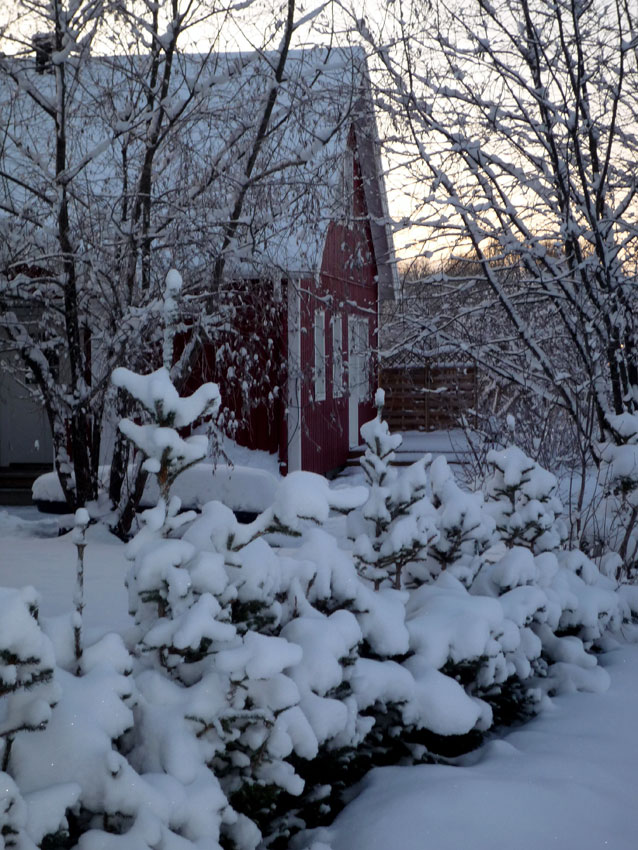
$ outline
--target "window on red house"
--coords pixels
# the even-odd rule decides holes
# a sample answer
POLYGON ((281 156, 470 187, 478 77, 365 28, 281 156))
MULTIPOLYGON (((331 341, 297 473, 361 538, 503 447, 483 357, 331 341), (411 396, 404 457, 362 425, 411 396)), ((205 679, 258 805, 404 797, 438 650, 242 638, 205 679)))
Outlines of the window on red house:
POLYGON ((336 314, 332 320, 332 369, 333 391, 333 397, 338 398, 343 396, 344 388, 343 340, 342 319, 341 314, 336 314))
POLYGON ((314 349, 315 353, 314 376, 314 395, 315 401, 322 401, 326 399, 326 358, 325 335, 325 310, 316 310, 314 324, 314 349))

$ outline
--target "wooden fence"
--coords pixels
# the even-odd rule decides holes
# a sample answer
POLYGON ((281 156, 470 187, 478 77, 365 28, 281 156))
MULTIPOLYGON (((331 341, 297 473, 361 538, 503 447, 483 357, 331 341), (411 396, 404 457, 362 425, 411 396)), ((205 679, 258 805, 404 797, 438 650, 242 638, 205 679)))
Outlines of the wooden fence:
POLYGON ((471 416, 477 405, 477 370, 474 364, 451 364, 428 363, 419 367, 381 367, 379 384, 385 391, 384 417, 392 430, 399 431, 413 430, 424 431, 447 429, 458 426, 461 415, 471 416))

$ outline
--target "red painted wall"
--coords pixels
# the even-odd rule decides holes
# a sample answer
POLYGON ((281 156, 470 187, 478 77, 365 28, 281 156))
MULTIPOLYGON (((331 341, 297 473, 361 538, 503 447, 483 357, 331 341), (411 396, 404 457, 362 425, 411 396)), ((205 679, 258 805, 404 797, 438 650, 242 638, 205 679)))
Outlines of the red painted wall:
MULTIPOLYGON (((301 299, 302 320, 301 355, 305 373, 308 377, 302 389, 303 422, 302 445, 302 469, 324 474, 346 463, 349 448, 348 397, 348 315, 357 315, 368 319, 370 351, 375 351, 377 340, 377 271, 359 166, 354 158, 353 215, 349 222, 330 224, 325 244, 319 281, 304 281, 301 299), (316 309, 324 309, 326 317, 326 401, 317 401, 313 398, 314 382, 312 378, 314 363, 314 315, 316 309), (337 316, 342 321, 342 354, 344 366, 343 394, 335 399, 333 381, 333 324, 337 316)), ((377 369, 376 362, 371 364, 368 398, 359 405, 359 427, 374 415, 373 397, 376 384, 377 369)))
MULTIPOLYGON (((286 357, 285 310, 279 294, 270 281, 253 281, 235 282, 223 295, 234 319, 227 329, 219 331, 215 344, 208 343, 201 346, 198 359, 188 379, 185 392, 190 393, 205 381, 215 381, 219 386, 222 399, 221 427, 240 445, 273 453, 279 450, 286 386, 286 357)), ((179 356, 185 344, 185 334, 179 334, 175 340, 175 357, 179 356)))
MULTIPOLYGON (((345 464, 349 453, 348 340, 348 316, 359 316, 368 319, 370 352, 377 348, 377 311, 378 299, 377 270, 359 164, 353 155, 352 209, 347 221, 329 224, 324 247, 320 273, 316 279, 302 280, 300 299, 300 343, 301 365, 304 378, 301 391, 302 422, 301 461, 304 470, 325 474, 345 464), (319 401, 314 398, 314 319, 317 308, 325 311, 326 399, 319 401), (333 382, 333 324, 341 320, 342 333, 343 392, 336 398, 333 382)), ((200 367, 193 371, 189 392, 205 380, 217 380, 220 385, 224 407, 243 422, 233 436, 242 445, 278 453, 282 471, 286 471, 289 438, 285 412, 287 345, 287 316, 283 299, 270 311, 275 317, 270 333, 273 340, 270 350, 252 340, 247 357, 240 357, 234 365, 218 355, 218 346, 203 346, 200 367), (270 404, 253 406, 249 413, 244 380, 253 375, 263 396, 264 381, 280 392, 270 404)), ((234 326, 226 339, 221 335, 220 343, 226 342, 236 358, 242 340, 264 333, 264 306, 275 297, 271 285, 253 281, 237 285, 237 311, 234 326)), ((358 427, 374 416, 373 397, 377 379, 376 358, 371 354, 370 378, 367 396, 358 406, 358 427)), ((176 350, 180 350, 184 340, 176 339, 176 350)))

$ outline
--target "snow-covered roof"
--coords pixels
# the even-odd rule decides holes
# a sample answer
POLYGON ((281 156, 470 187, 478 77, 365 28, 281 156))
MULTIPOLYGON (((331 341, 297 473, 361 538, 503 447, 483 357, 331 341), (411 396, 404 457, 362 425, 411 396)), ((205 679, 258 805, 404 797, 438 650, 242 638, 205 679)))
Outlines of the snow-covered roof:
MULTIPOLYGON (((396 276, 380 164, 376 151, 376 130, 364 53, 357 48, 317 48, 289 52, 266 135, 254 166, 232 251, 228 251, 228 269, 242 273, 296 275, 319 271, 328 223, 346 218, 344 173, 348 134, 355 127, 382 290, 392 291, 396 276)), ((162 242, 170 247, 172 264, 205 269, 219 250, 223 225, 230 220, 238 193, 246 182, 246 171, 265 104, 273 88, 277 53, 178 54, 168 96, 162 101, 169 115, 180 115, 179 126, 154 160, 156 214, 161 222, 162 242)), ((91 57, 81 61, 70 114, 69 173, 82 164, 82 191, 103 210, 98 217, 106 239, 115 230, 122 234, 121 205, 126 172, 134 174, 135 157, 142 156, 142 145, 129 143, 148 120, 144 88, 141 84, 150 56, 91 57), (128 143, 127 163, 123 162, 123 148, 128 143)), ((41 186, 43 199, 52 187, 54 140, 50 120, 29 96, 18 97, 6 87, 0 97, 0 112, 9 131, 4 141, 5 167, 26 184, 41 186)), ((55 85, 53 74, 36 74, 35 60, 12 60, 22 80, 22 91, 36 90, 39 98, 53 101, 55 85)), ((37 218, 49 214, 45 200, 42 207, 16 183, 2 185, 14 204, 24 204, 37 218)))

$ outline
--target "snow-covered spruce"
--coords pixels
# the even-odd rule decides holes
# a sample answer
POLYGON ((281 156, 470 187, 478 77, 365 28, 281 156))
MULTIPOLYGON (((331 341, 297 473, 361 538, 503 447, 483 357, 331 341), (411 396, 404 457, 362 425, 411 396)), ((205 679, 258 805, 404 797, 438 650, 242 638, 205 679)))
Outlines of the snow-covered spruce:
POLYGON ((494 541, 494 521, 484 508, 482 492, 467 492, 460 488, 444 457, 440 456, 429 466, 429 495, 435 510, 433 516, 436 533, 431 542, 422 565, 412 563, 408 570, 411 584, 418 585, 437 576, 444 570, 459 580, 468 588, 485 562, 485 555, 494 541))
MULTIPOLYGON (((408 515, 427 526, 429 539, 413 549, 414 561, 410 561, 410 541, 399 557, 402 571, 391 573, 392 584, 407 589, 406 622, 409 640, 401 666, 413 677, 413 697, 404 701, 401 712, 404 724, 412 724, 412 732, 403 729, 403 736, 449 752, 453 737, 471 735, 465 745, 494 723, 511 722, 535 711, 542 691, 552 693, 567 688, 604 689, 607 677, 591 651, 607 632, 617 630, 629 609, 615 586, 581 551, 566 551, 562 507, 556 495, 556 479, 514 447, 490 455, 493 471, 484 493, 466 493, 458 487, 443 457, 429 466, 429 482, 425 480, 427 467, 411 467, 400 473, 388 465, 397 443, 382 420, 380 412, 364 429, 370 437, 362 464, 372 487, 368 503, 348 520, 359 565, 365 541, 356 533, 366 521, 371 539, 366 566, 378 563, 377 553, 399 549, 393 523, 394 492, 405 493, 408 515), (414 487, 415 471, 419 484, 414 487)), ((362 569, 376 587, 382 587, 388 577, 362 569)))
POLYGON ((561 547, 567 538, 567 528, 561 517, 563 509, 558 493, 558 483, 555 477, 514 445, 502 451, 491 450, 487 456, 487 462, 493 473, 484 485, 487 512, 494 518, 499 538, 509 546, 521 545, 529 548, 536 553, 555 550, 561 547))
POLYGON ((503 557, 484 566, 474 583, 472 592, 498 597, 509 619, 519 624, 525 641, 509 655, 511 662, 521 671, 526 672, 531 648, 535 642, 540 663, 536 668, 544 677, 538 682, 550 693, 573 689, 599 690, 607 687, 607 675, 598 665, 592 650, 604 645, 606 633, 615 633, 631 612, 616 580, 605 576, 596 564, 578 549, 570 550, 565 547, 566 529, 561 516, 563 509, 557 494, 557 480, 514 446, 501 451, 489 453, 488 459, 494 473, 486 483, 486 508, 496 520, 498 535, 508 550, 503 557))
POLYGON ((465 493, 457 486, 444 458, 439 458, 430 466, 427 456, 401 472, 390 465, 402 437, 391 434, 382 416, 383 391, 376 394, 377 417, 361 429, 368 448, 361 462, 371 488, 366 504, 348 518, 348 532, 354 540, 354 555, 359 571, 388 603, 393 593, 401 611, 401 622, 394 622, 395 646, 363 648, 370 658, 362 660, 358 668, 379 664, 374 675, 382 681, 391 662, 396 667, 394 680, 383 695, 364 706, 376 719, 370 738, 379 758, 397 752, 397 739, 410 744, 413 753, 446 752, 472 747, 494 720, 491 705, 478 697, 480 693, 497 691, 508 676, 504 651, 497 637, 504 635, 517 644, 519 628, 511 622, 507 627, 503 610, 494 599, 477 600, 467 590, 485 562, 485 553, 494 541, 494 520, 485 512, 481 493, 465 493))
POLYGON ((162 498, 166 501, 172 484, 179 474, 205 458, 209 442, 204 434, 182 438, 176 429, 185 428, 205 416, 214 416, 218 411, 220 403, 219 389, 212 383, 203 384, 190 397, 180 398, 170 379, 167 369, 162 368, 148 375, 140 375, 120 366, 113 372, 112 381, 114 385, 125 390, 139 402, 152 419, 149 423, 139 424, 125 418, 120 423, 120 430, 146 457, 144 470, 156 474, 162 498))
POLYGON ((70 627, 63 659, 68 669, 54 668, 50 643, 38 628, 32 591, 1 594, 0 636, 15 654, 15 641, 34 655, 1 668, 6 690, 0 698, 0 719, 23 717, 5 757, 0 811, 5 820, 4 844, 32 849, 46 841, 89 850, 148 850, 152 847, 253 850, 259 846, 285 846, 292 831, 331 818, 341 791, 373 765, 461 750, 476 743, 485 729, 535 708, 534 692, 604 687, 607 679, 592 650, 603 646, 629 610, 615 586, 582 552, 565 550, 560 531, 560 505, 554 498, 552 478, 513 448, 494 456, 495 473, 482 494, 461 491, 443 458, 398 472, 386 463, 395 443, 379 414, 367 430, 370 488, 335 488, 311 473, 294 473, 281 482, 272 505, 246 526, 221 502, 205 503, 199 515, 184 511, 170 492, 171 481, 205 449, 202 441, 185 440, 175 431, 216 406, 217 390, 208 385, 196 399, 179 399, 164 369, 145 377, 121 371, 117 380, 130 387, 147 412, 147 421, 129 429, 162 483, 157 505, 142 515, 140 532, 130 543, 129 599, 136 624, 131 639, 132 658, 119 637, 110 634, 75 657, 70 627), (355 531, 355 552, 319 527, 332 511, 351 512, 346 522, 355 531), (34 665, 49 672, 18 700, 12 685, 34 665), (376 560, 363 564, 361 535, 367 531, 376 560))
MULTIPOLYGON (((314 759, 325 746, 354 749, 370 727, 371 721, 360 716, 346 676, 363 635, 356 618, 340 601, 351 602, 359 589, 366 593, 350 561, 331 538, 317 531, 297 551, 276 552, 264 538, 271 532, 302 538, 308 526, 325 522, 331 509, 346 512, 366 500, 364 488, 332 490, 326 480, 308 473, 292 473, 281 484, 273 504, 249 525, 240 525, 231 510, 219 502, 205 503, 200 516, 180 513, 179 499, 166 499, 170 485, 182 465, 191 461, 178 437, 166 424, 151 423, 126 430, 151 459, 146 466, 168 483, 156 507, 141 515, 142 528, 128 547, 133 564, 128 580, 130 607, 137 624, 135 652, 139 658, 136 680, 139 694, 131 762, 142 773, 159 773, 185 785, 198 784, 212 801, 199 839, 223 837, 225 845, 250 850, 273 830, 272 821, 291 807, 291 799, 309 792, 294 765, 314 759), (338 568, 345 561, 351 571, 343 576, 338 568)), ((187 400, 183 407, 168 384, 168 374, 162 371, 149 377, 150 394, 140 376, 119 372, 116 379, 131 387, 150 413, 158 409, 157 400, 170 398, 175 425, 190 425, 198 409, 187 400)), ((216 397, 213 387, 201 390, 202 398, 216 397)), ((289 817, 277 825, 279 831, 290 829, 289 817)))
POLYGON ((20 844, 31 850, 37 846, 29 841, 24 832, 26 824, 26 805, 12 779, 8 774, 0 772, 0 849, 13 848, 20 844))
MULTIPOLYGON (((408 566, 407 574, 423 583, 409 594, 407 619, 412 655, 404 664, 415 673, 435 669, 462 684, 466 695, 473 700, 477 729, 522 718, 535 711, 543 692, 552 694, 565 689, 604 689, 608 681, 593 652, 608 633, 617 631, 630 612, 617 587, 581 551, 565 549, 561 505, 556 495, 556 479, 514 447, 490 455, 494 473, 485 484, 485 503, 481 494, 466 494, 457 489, 442 457, 431 467, 431 492, 436 511, 437 538, 429 550, 442 572, 429 571, 434 580, 428 580, 428 560, 416 571, 408 566)), ((472 719, 471 705, 457 691, 460 728, 472 719)), ((453 730, 453 711, 442 714, 438 733, 448 734, 453 730)))
MULTIPOLYGON (((119 635, 108 635, 94 645, 74 647, 73 627, 80 626, 81 596, 76 592, 76 611, 66 629, 57 624, 52 633, 69 669, 55 669, 50 641, 39 630, 32 614, 36 609, 34 597, 28 591, 3 591, 1 599, 0 644, 5 643, 3 673, 7 686, 0 700, 0 714, 7 734, 2 767, 10 777, 3 802, 13 838, 18 847, 43 844, 79 847, 88 850, 189 846, 190 842, 218 850, 221 820, 236 819, 214 775, 205 767, 189 776, 188 769, 174 776, 138 759, 139 772, 133 764, 138 741, 133 710, 137 702, 144 704, 145 694, 138 691, 132 677, 132 660, 119 635)), ((188 416, 208 409, 218 396, 204 393, 181 404, 162 374, 145 381, 123 371, 119 378, 132 385, 139 399, 152 405, 160 420, 187 424, 188 416)), ((178 473, 180 464, 190 464, 203 448, 195 440, 183 441, 176 435, 141 427, 131 429, 166 467, 163 482, 168 488, 172 475, 178 473)))
POLYGON ((384 390, 378 389, 375 396, 377 416, 360 429, 367 447, 361 462, 370 490, 368 498, 364 506, 349 517, 348 533, 354 541, 353 553, 358 570, 363 577, 372 580, 376 589, 390 583, 396 590, 402 587, 402 573, 405 566, 422 560, 425 556, 428 546, 436 536, 431 505, 424 497, 426 490, 426 467, 430 458, 426 457, 411 466, 408 472, 399 477, 391 464, 403 438, 397 434, 390 434, 387 423, 383 420, 384 390))
POLYGON ((54 655, 51 643, 41 630, 37 619, 38 599, 33 588, 26 587, 20 590, 0 588, 0 770, 7 771, 12 763, 12 751, 16 735, 22 731, 34 731, 44 729, 51 716, 51 707, 59 699, 59 689, 54 680, 54 655))
POLYGON ((0 835, 5 847, 27 848, 80 846, 89 850, 118 845, 119 836, 137 836, 136 844, 121 844, 125 847, 149 848, 157 843, 157 836, 169 843, 171 834, 175 839, 186 815, 176 813, 166 802, 180 790, 166 786, 160 794, 152 775, 140 776, 126 759, 126 735, 133 725, 134 686, 130 676, 132 660, 118 635, 107 635, 94 645, 84 646, 79 661, 74 653, 73 619, 53 630, 68 664, 69 671, 55 666, 52 643, 36 621, 37 599, 32 589, 0 591, 0 654, 2 658, 0 713, 3 740, 0 805, 0 835))
POLYGON ((621 577, 626 581, 634 580, 638 569, 638 414, 625 413, 615 416, 609 416, 609 421, 617 437, 617 442, 609 442, 599 446, 601 461, 599 473, 602 495, 592 506, 591 517, 585 529, 585 543, 600 557, 605 572, 614 577, 621 577))
MULTIPOLYGON (((85 650, 80 660, 81 677, 55 666, 52 642, 42 631, 37 620, 37 598, 32 588, 0 591, 0 733, 2 737, 2 768, 0 789, 0 846, 26 848, 74 844, 81 836, 130 825, 143 803, 146 782, 132 770, 114 743, 132 724, 132 713, 125 703, 131 699, 131 682, 113 666, 129 669, 128 654, 119 637, 112 635, 85 650)), ((72 624, 67 622, 70 667, 76 669, 72 624)))
POLYGON ((47 810, 47 817, 34 816, 28 797, 15 781, 16 770, 21 765, 16 743, 26 736, 40 736, 50 720, 52 708, 60 699, 60 688, 54 677, 54 655, 51 643, 41 630, 37 618, 38 598, 32 587, 19 590, 0 588, 0 847, 34 850, 45 835, 55 833, 66 827, 65 813, 68 805, 75 801, 76 793, 66 797, 44 793, 44 797, 35 802, 43 802, 47 810))

